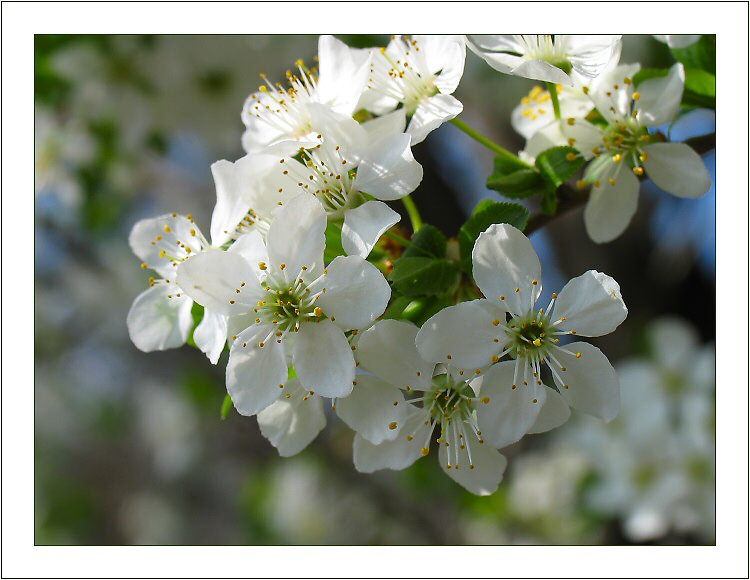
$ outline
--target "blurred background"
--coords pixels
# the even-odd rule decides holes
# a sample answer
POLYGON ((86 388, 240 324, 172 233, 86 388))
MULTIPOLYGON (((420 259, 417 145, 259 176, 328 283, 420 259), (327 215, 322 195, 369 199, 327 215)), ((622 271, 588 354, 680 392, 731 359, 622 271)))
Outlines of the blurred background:
MULTIPOLYGON (((35 36, 35 544, 401 544, 715 544, 715 190, 698 200, 680 200, 644 183, 636 217, 624 235, 613 243, 597 246, 586 237, 580 209, 559 217, 531 237, 543 263, 545 291, 559 291, 568 279, 594 268, 617 279, 631 314, 615 333, 594 341, 619 370, 623 403, 619 416, 608 425, 575 412, 567 425, 550 433, 530 436, 504 450, 510 464, 499 490, 490 497, 474 497, 444 475, 432 456, 401 472, 357 473, 352 464, 352 432, 333 415, 322 434, 300 455, 284 460, 261 435, 255 420, 232 413, 221 421, 226 353, 216 367, 190 346, 161 353, 141 353, 130 342, 124 320, 134 298, 148 286, 148 275, 128 247, 127 237, 135 221, 168 212, 191 213, 206 232, 215 200, 210 163, 242 157, 240 112, 245 98, 260 85, 260 72, 279 82, 297 58, 311 62, 317 51, 317 36, 35 36)), ((492 168, 492 155, 448 123, 413 150, 426 171, 423 183, 413 195, 426 220, 452 237, 479 200, 499 197, 483 185, 492 168)), ((534 85, 533 81, 502 75, 468 52, 464 77, 455 95, 464 105, 463 120, 513 152, 525 145, 510 125, 510 112, 534 85)), ((648 36, 625 36, 622 61, 664 67, 673 64, 667 47, 648 36)), ((339 36, 351 46, 385 46, 388 36, 339 36)), ((698 113, 686 126, 712 123, 712 116, 698 113)), ((715 154, 703 156, 713 175, 715 154)))

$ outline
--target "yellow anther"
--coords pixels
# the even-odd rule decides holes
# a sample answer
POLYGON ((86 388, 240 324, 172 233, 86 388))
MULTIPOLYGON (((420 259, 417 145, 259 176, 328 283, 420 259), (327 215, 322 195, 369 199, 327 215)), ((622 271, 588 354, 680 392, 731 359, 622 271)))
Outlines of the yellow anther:
POLYGON ((648 155, 645 151, 641 153, 640 157, 639 157, 641 162, 646 162, 648 159, 648 155))
POLYGON ((503 295, 502 295, 498 298, 502 301, 506 300, 505 299, 505 296, 503 295))
POLYGON ((314 310, 314 316, 319 317, 321 317, 323 313, 322 309, 320 307, 316 307, 314 310))
POLYGON ((281 263, 279 267, 280 267, 281 270, 284 270, 286 268, 286 264, 285 263, 281 263))
POLYGON ((429 448, 425 447, 422 447, 421 449, 421 453, 423 456, 427 456, 429 453, 429 448))
POLYGON ((481 369, 475 369, 475 374, 480 375, 481 373, 481 369))
POLYGON ((634 174, 638 176, 642 176, 644 173, 644 172, 643 168, 639 166, 640 167, 634 167, 633 170, 634 174))
POLYGON ((640 93, 636 92, 634 92, 632 96, 633 100, 639 100, 641 97, 640 93))
POLYGON ((161 258, 165 258, 166 256, 166 252, 165 250, 161 250, 159 253, 159 257, 161 258))
POLYGON ((594 186, 598 188, 601 185, 599 180, 595 180, 594 182, 594 186))
POLYGON ((532 402, 535 404, 538 403, 538 399, 534 398, 532 402))
POLYGON ((265 262, 259 262, 258 266, 260 270, 261 270, 265 271, 267 268, 267 266, 265 262))
POLYGON ((493 363, 497 363, 500 359, 499 360, 499 356, 495 355, 493 355, 491 360, 492 360, 493 363))
POLYGON ((566 159, 569 161, 573 161, 578 157, 572 152, 570 152, 566 155, 566 159))
POLYGON ((541 340, 540 338, 536 338, 533 342, 534 346, 539 347, 541 346, 541 340))
POLYGON ((166 233, 171 233, 171 230, 169 226, 168 225, 164 225, 164 228, 163 228, 166 233))
POLYGON ((582 356, 580 352, 577 352, 575 356, 577 358, 581 358, 581 356, 582 356))
POLYGON ((615 186, 616 183, 614 178, 612 177, 608 179, 611 186, 615 186))
POLYGON ((488 404, 490 402, 490 398, 488 397, 483 397, 479 400, 484 404, 488 404))
POLYGON ((142 269, 147 269, 148 267, 149 266, 145 263, 142 263, 141 266, 142 269))
POLYGON ((583 88, 583 93, 588 95, 590 90, 589 87, 585 86, 583 88))
POLYGON ((622 155, 619 153, 615 155, 612 158, 615 163, 618 163, 622 161, 622 155))
POLYGON ((575 119, 571 117, 572 118, 568 118, 567 123, 568 125, 573 126, 575 123, 575 119))
POLYGON ((499 319, 495 319, 492 324, 495 326, 498 326, 500 324, 500 320, 499 319))
POLYGON ((397 427, 397 422, 394 421, 389 424, 389 429, 391 430, 395 430, 397 427))
POLYGON ((586 183, 584 180, 578 180, 576 184, 578 188, 582 190, 585 189, 587 184, 586 183))

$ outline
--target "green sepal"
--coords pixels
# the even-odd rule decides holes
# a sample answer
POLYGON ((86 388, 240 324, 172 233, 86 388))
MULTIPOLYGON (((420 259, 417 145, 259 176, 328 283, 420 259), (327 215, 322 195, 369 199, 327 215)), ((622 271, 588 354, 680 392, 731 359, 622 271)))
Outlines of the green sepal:
POLYGON ((224 420, 227 418, 229 413, 233 406, 232 400, 229 394, 226 394, 223 401, 220 413, 221 415, 221 419, 224 420))
POLYGON ((467 273, 472 274, 472 251, 478 236, 493 224, 506 223, 512 225, 523 232, 529 220, 529 211, 522 205, 510 202, 496 202, 489 199, 479 203, 470 218, 461 226, 458 237, 461 266, 467 273))
POLYGON ((456 263, 445 258, 413 257, 401 257, 393 263, 394 270, 388 277, 397 291, 402 294, 409 297, 441 295, 457 285, 460 275, 460 271, 456 263))
POLYGON ((524 162, 514 155, 499 155, 494 158, 494 170, 487 180, 487 187, 496 191, 509 198, 523 198, 532 196, 540 193, 541 179, 534 167, 524 162))
POLYGON ((554 191, 561 185, 576 174, 584 164, 585 160, 577 149, 569 146, 558 146, 544 151, 538 155, 535 162, 545 183, 554 191), (572 160, 567 158, 571 154, 576 157, 572 160))
POLYGON ((342 223, 334 222, 328 222, 325 232, 326 244, 324 252, 324 260, 327 264, 337 257, 342 256, 346 254, 342 245, 342 223))

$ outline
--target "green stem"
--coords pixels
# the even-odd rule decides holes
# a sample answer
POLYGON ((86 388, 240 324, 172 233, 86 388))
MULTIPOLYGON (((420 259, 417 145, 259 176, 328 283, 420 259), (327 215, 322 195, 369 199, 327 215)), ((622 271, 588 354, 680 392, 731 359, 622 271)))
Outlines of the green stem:
POLYGON ((555 116, 557 120, 561 120, 561 113, 559 99, 557 91, 557 87, 555 83, 547 82, 546 84, 551 97, 552 102, 555 116))
POLYGON ((226 419, 233 405, 232 399, 228 393, 224 399, 221 410, 221 418, 226 419))
POLYGON ((450 122, 475 140, 499 155, 516 162, 521 162, 518 157, 496 143, 487 138, 459 119, 454 117, 450 122))
POLYGON ((407 211, 411 221, 413 233, 417 234, 417 232, 421 227, 423 223, 418 209, 416 205, 409 194, 401 199, 407 211))
POLYGON ((389 230, 387 230, 384 235, 395 241, 405 247, 409 247, 411 243, 409 240, 389 230))

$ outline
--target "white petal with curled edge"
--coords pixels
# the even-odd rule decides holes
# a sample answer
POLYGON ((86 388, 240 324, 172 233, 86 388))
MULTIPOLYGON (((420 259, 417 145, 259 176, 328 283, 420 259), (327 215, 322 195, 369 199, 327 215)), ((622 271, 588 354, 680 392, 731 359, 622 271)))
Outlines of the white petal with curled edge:
POLYGON ((611 61, 618 61, 621 50, 621 35, 568 35, 566 41, 568 58, 573 68, 580 74, 588 78, 594 78, 600 75, 611 61))
POLYGON ((585 342, 576 342, 568 345, 563 349, 554 349, 554 355, 561 365, 550 362, 554 367, 557 374, 555 381, 560 393, 567 404, 583 412, 600 418, 607 422, 611 421, 618 413, 620 401, 619 379, 614 369, 605 355, 597 348, 585 342), (561 367, 567 368, 562 372, 561 367), (580 352, 580 357, 575 356, 580 352))
POLYGON ((145 352, 160 351, 179 347, 185 343, 193 326, 193 319, 191 313, 193 302, 187 295, 177 296, 181 289, 175 284, 159 283, 143 292, 134 300, 126 319, 128 329, 131 340, 136 347, 145 352))
POLYGON ((313 196, 305 193, 297 196, 283 206, 277 214, 276 219, 270 226, 266 239, 268 256, 271 264, 278 268, 282 263, 286 264, 290 276, 296 277, 304 264, 309 269, 322 264, 325 245, 325 230, 327 223, 326 213, 319 201, 313 196))
POLYGON ((346 330, 366 328, 379 316, 384 312, 391 294, 390 287, 382 274, 376 267, 359 256, 338 256, 329 264, 326 275, 312 288, 315 292, 321 284, 327 291, 319 295, 316 304, 341 328, 346 330))
POLYGON ((256 306, 258 301, 264 297, 254 270, 242 256, 237 253, 219 250, 209 250, 194 256, 179 265, 177 276, 177 282, 186 294, 204 307, 226 316, 244 314, 256 306))
POLYGON ((371 200, 360 206, 346 211, 344 215, 344 223, 342 229, 342 246, 348 255, 357 255, 363 258, 367 257, 383 233, 400 221, 401 216, 384 203, 376 200, 371 200))
POLYGON ((358 375, 355 379, 357 383, 349 395, 337 400, 336 407, 337 412, 347 425, 371 443, 377 445, 387 440, 392 440, 396 438, 405 421, 407 413, 407 407, 401 390, 375 377, 364 375, 358 375))
POLYGON ((406 390, 426 390, 431 384, 435 363, 422 358, 415 343, 419 328, 407 321, 383 319, 362 334, 357 348, 358 358, 363 369, 373 373, 390 384, 406 390))
POLYGON ((543 385, 538 385, 534 379, 526 386, 521 381, 513 388, 516 361, 507 361, 492 366, 484 375, 476 407, 477 419, 483 437, 490 446, 501 448, 520 440, 533 425, 545 401, 547 388, 543 385))
POLYGON ((643 163, 647 176, 661 189, 678 197, 687 198, 695 198, 700 197, 707 193, 711 186, 711 178, 703 160, 689 145, 682 143, 656 143, 642 148, 643 152, 647 154, 647 158, 643 163))
POLYGON ((484 232, 479 235, 472 252, 474 277, 477 284, 487 298, 491 300, 500 300, 512 314, 517 315, 527 312, 533 306, 541 291, 541 263, 529 239, 517 229, 507 224, 493 224, 484 232))
POLYGON ((445 308, 433 316, 423 324, 416 337, 416 345, 423 358, 430 361, 448 363, 464 369, 488 366, 492 361, 492 357, 502 351, 507 340, 505 333, 499 325, 506 323, 506 313, 499 302, 482 299, 462 303, 445 308))
POLYGON ((605 173, 601 176, 600 187, 592 187, 589 200, 584 211, 584 221, 588 235, 595 243, 604 243, 612 241, 621 235, 629 224, 637 208, 640 184, 636 176, 626 167, 612 162, 611 173, 605 173), (616 181, 613 187, 608 180, 611 174, 616 181))
POLYGON ((511 71, 511 74, 522 77, 546 82, 550 82, 569 86, 573 86, 573 82, 569 75, 564 72, 559 68, 542 60, 535 59, 525 61, 511 71))
POLYGON ((555 302, 553 315, 555 319, 567 318, 556 326, 561 330, 575 330, 577 335, 586 336, 601 336, 613 332, 627 317, 628 310, 623 301, 619 286, 615 280, 607 275, 594 270, 590 270, 582 275, 570 280, 560 292, 555 302))
POLYGON ((416 35, 411 39, 417 41, 419 48, 423 55, 429 72, 433 74, 439 73, 434 82, 439 91, 444 94, 452 94, 458 86, 464 71, 466 52, 465 44, 462 36, 456 35, 416 35))
POLYGON ((288 370, 285 353, 285 345, 273 340, 275 328, 270 325, 254 325, 239 334, 232 344, 226 371, 226 379, 227 389, 237 411, 242 415, 251 416, 256 414, 274 403, 282 393, 280 386, 285 384, 288 376, 288 370), (260 342, 264 343, 263 347, 259 346, 260 342))
POLYGON ((430 425, 425 425, 425 421, 429 422, 429 415, 425 410, 408 406, 407 417, 396 438, 376 445, 368 441, 358 432, 354 439, 353 454, 355 468, 360 472, 369 473, 383 469, 401 470, 407 468, 423 455, 421 450, 425 445, 429 445, 428 436, 430 432, 430 425))
POLYGON ((315 130, 322 135, 324 145, 326 144, 332 148, 338 146, 338 154, 343 157, 349 162, 356 165, 361 160, 361 156, 368 141, 366 130, 350 116, 337 113, 327 106, 319 103, 311 103, 307 106, 310 112, 311 122, 315 130))
POLYGON ((547 391, 545 401, 533 425, 527 432, 529 434, 542 433, 558 427, 565 423, 569 418, 571 414, 570 409, 559 393, 550 388, 547 391))
POLYGON ((321 35, 319 39, 318 60, 319 71, 317 89, 320 102, 329 104, 334 111, 350 116, 354 113, 358 101, 366 85, 369 73, 371 56, 365 51, 354 49, 332 36, 328 35, 321 35))
POLYGON ((310 395, 301 387, 296 379, 292 379, 285 387, 283 391, 284 395, 257 415, 258 424, 262 433, 278 451, 280 456, 289 457, 298 453, 309 445, 326 425, 326 420, 322 397, 310 395), (290 397, 286 398, 287 393, 290 397))
POLYGON ((204 310, 204 315, 203 319, 196 329, 193 337, 196 344, 199 348, 209 359, 212 364, 216 365, 226 343, 227 335, 227 317, 209 310, 204 310))
POLYGON ((132 250, 149 268, 154 270, 166 279, 173 279, 176 263, 171 259, 182 260, 188 257, 187 247, 194 254, 201 252, 204 246, 205 240, 196 226, 187 217, 180 215, 166 214, 158 217, 141 220, 134 225, 129 236, 129 244, 132 250))
POLYGON ((408 126, 407 131, 412 137, 411 146, 415 145, 423 141, 430 132, 437 128, 445 122, 458 116, 463 109, 462 103, 452 96, 444 94, 437 94, 420 103, 413 116, 408 126))
POLYGON ((455 481, 472 493, 482 496, 490 495, 496 491, 507 467, 507 459, 498 451, 487 443, 481 444, 476 440, 472 438, 463 450, 456 447, 449 448, 444 444, 440 444, 439 459, 443 471, 455 481), (472 455, 469 461, 469 451, 472 455), (474 469, 470 468, 473 463, 474 469), (450 464, 450 468, 446 467, 450 464))
POLYGON ((221 160, 210 165, 215 184, 217 201, 212 215, 210 232, 212 245, 218 247, 229 241, 237 226, 247 214, 249 207, 247 202, 243 199, 239 185, 235 181, 235 164, 225 160, 221 160))
POLYGON ((402 198, 414 191, 421 182, 423 177, 423 168, 414 158, 411 149, 411 135, 400 133, 379 139, 367 149, 357 170, 354 186, 358 190, 369 194, 380 200, 394 200, 402 198))
POLYGON ((341 329, 328 320, 302 324, 296 336, 293 354, 293 363, 301 384, 307 390, 326 397, 345 397, 352 391, 355 372, 355 363, 351 348, 341 329))
POLYGON ((653 35, 655 39, 666 44, 671 48, 684 48, 693 44, 700 39, 701 35, 653 35))
POLYGON ((654 127, 671 122, 676 116, 680 108, 684 89, 685 75, 684 68, 681 63, 675 63, 666 77, 652 78, 644 81, 637 87, 641 97, 636 103, 638 114, 638 120, 645 126, 654 127))

